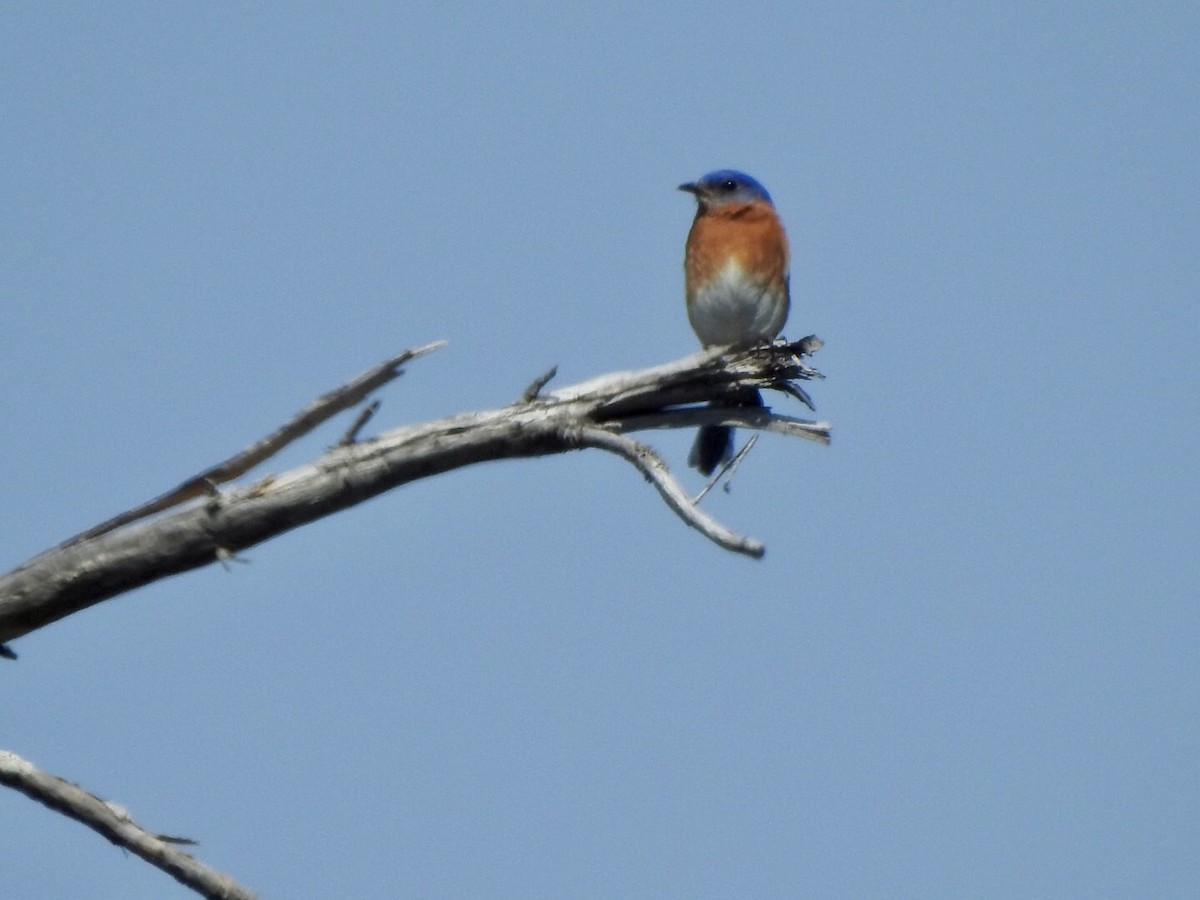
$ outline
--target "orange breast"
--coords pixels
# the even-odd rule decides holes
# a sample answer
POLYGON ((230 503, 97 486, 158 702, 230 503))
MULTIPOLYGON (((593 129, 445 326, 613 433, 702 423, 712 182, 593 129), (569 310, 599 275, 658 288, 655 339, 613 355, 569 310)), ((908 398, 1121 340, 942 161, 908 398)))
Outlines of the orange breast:
POLYGON ((685 259, 685 277, 689 293, 718 274, 731 259, 736 259, 744 271, 765 282, 787 278, 789 263, 789 252, 786 234, 774 209, 769 204, 757 203, 722 207, 698 214, 688 235, 685 259))

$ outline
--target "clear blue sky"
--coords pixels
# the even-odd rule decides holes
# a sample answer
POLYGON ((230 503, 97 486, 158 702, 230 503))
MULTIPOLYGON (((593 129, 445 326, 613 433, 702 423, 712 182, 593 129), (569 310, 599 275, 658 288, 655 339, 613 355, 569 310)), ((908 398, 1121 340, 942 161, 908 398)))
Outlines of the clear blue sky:
MULTIPOLYGON (((558 362, 561 383, 678 358, 696 347, 683 312, 681 254, 694 203, 674 186, 719 166, 744 168, 770 188, 793 240, 791 336, 822 335, 817 410, 836 425, 832 448, 767 436, 711 511, 769 546, 759 563, 720 551, 676 520, 632 468, 596 452, 483 466, 416 484, 252 550, 248 566, 203 569, 107 603, 16 642, 21 661, 0 667, 0 745, 126 806, 149 828, 199 838, 199 856, 269 897, 989 898, 1186 896, 1200 883, 1200 486, 1200 374, 1200 8, 1195 3, 817 4, 638 4, 7 4, 0 36, 0 396, 4 396, 0 544, 5 568, 237 451, 318 394, 404 347, 450 341, 384 392, 378 428, 512 402, 536 374, 558 362)), ((0 793, 0 865, 6 898, 184 898, 191 892, 76 825, 7 790, 0 793)), ((270 468, 294 466, 337 438, 334 424, 270 468)), ((648 436, 682 470, 689 435, 648 436)))

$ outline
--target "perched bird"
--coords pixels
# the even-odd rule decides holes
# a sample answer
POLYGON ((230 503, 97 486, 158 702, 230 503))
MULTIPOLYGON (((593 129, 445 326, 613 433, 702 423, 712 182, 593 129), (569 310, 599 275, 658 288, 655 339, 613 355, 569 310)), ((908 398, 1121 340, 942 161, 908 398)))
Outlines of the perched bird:
MULTIPOLYGON (((789 311, 789 250, 786 235, 767 190, 753 178, 739 171, 723 169, 708 173, 697 181, 680 185, 678 189, 694 194, 699 205, 687 239, 684 260, 686 304, 689 322, 704 346, 749 346, 774 339, 781 331, 789 311)), ((718 425, 701 427, 689 456, 689 464, 707 476, 732 455, 732 427, 718 425)), ((762 404, 756 391, 745 399, 746 406, 762 404)))

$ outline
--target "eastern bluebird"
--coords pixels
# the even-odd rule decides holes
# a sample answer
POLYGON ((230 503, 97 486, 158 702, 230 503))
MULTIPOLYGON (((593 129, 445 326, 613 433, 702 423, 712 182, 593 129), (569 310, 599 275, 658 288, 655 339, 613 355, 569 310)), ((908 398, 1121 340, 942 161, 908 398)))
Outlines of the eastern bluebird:
MULTIPOLYGON (((699 207, 687 238, 684 263, 687 314, 692 328, 705 347, 718 346, 744 347, 774 339, 782 328, 789 312, 789 250, 786 235, 767 190, 753 178, 736 170, 717 170, 678 188, 695 195, 699 207)), ((732 455, 732 427, 717 425, 700 428, 687 462, 707 476, 732 455)), ((754 404, 762 403, 755 391, 754 404)))

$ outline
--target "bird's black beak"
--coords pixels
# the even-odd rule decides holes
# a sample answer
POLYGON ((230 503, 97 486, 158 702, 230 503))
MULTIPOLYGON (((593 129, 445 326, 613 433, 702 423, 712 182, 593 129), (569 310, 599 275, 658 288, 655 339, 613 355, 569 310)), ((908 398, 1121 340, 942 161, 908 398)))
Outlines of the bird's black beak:
POLYGON ((695 183, 688 182, 690 183, 685 183, 678 186, 679 190, 691 193, 698 196, 700 192, 699 186, 695 183))

